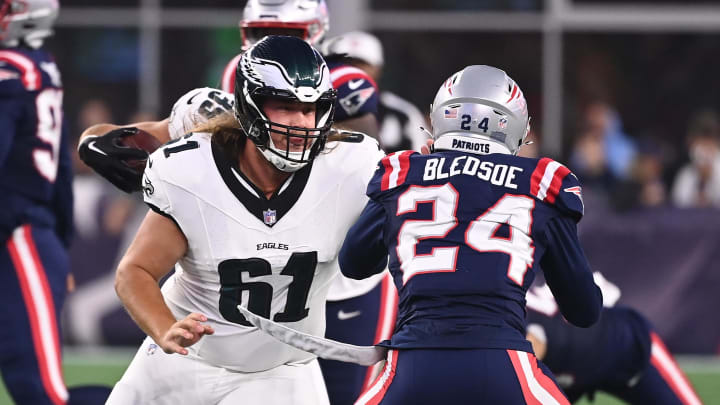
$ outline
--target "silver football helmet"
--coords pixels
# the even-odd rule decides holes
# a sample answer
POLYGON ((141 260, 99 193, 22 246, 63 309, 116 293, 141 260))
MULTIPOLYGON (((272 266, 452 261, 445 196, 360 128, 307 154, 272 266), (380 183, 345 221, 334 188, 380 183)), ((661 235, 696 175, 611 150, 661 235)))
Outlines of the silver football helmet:
POLYGON ((435 150, 458 150, 479 153, 503 153, 516 155, 528 134, 530 118, 528 114, 526 101, 518 85, 502 70, 484 65, 471 65, 454 74, 444 82, 438 91, 432 105, 430 114, 435 150))
POLYGON ((243 50, 247 50, 251 46, 267 35, 283 35, 299 37, 312 45, 318 44, 324 37, 329 29, 329 16, 325 0, 249 0, 246 4, 240 26, 243 44, 243 50))
POLYGON ((21 41, 33 48, 37 48, 41 46, 44 39, 53 34, 52 27, 54 22, 57 17, 59 9, 58 0, 0 0, 0 46, 5 47, 13 47, 19 45, 21 41))

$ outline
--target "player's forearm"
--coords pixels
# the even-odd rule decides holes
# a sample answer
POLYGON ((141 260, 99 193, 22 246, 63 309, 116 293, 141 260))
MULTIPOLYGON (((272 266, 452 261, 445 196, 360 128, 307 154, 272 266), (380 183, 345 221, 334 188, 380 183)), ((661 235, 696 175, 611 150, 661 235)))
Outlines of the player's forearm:
POLYGON ((125 127, 134 127, 149 133, 156 138, 162 143, 166 143, 170 140, 170 136, 168 126, 168 119, 160 121, 156 121, 140 122, 127 125, 118 125, 106 123, 94 125, 86 129, 81 135, 80 140, 81 140, 88 136, 97 136, 105 134, 115 129, 125 127))
POLYGON ((83 131, 80 137, 80 141, 81 141, 88 136, 97 136, 102 135, 110 131, 121 127, 122 126, 111 124, 104 123, 100 124, 94 125, 88 128, 83 131))
POLYGON ((172 313, 165 303, 157 281, 147 272, 136 265, 121 262, 116 274, 115 287, 116 292, 124 306, 135 322, 143 331, 157 342, 176 321, 172 313))

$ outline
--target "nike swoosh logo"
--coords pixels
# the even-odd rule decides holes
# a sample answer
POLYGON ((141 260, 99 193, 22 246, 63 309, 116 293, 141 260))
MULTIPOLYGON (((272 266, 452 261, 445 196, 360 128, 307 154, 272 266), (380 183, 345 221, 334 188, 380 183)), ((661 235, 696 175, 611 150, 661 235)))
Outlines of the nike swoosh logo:
POLYGON ((359 310, 351 312, 345 312, 341 309, 338 313, 338 319, 341 320, 346 320, 357 317, 357 316, 361 315, 362 312, 359 310))
POLYGON ((191 105, 193 100, 197 95, 201 93, 200 91, 196 93, 189 98, 187 102, 188 105, 191 105))
POLYGON ((358 79, 356 80, 351 80, 348 82, 348 86, 351 90, 355 90, 359 88, 365 81, 364 79, 358 79))
POLYGON ((96 141, 92 141, 88 144, 88 148, 91 150, 103 155, 108 156, 107 153, 106 153, 95 146, 96 141))

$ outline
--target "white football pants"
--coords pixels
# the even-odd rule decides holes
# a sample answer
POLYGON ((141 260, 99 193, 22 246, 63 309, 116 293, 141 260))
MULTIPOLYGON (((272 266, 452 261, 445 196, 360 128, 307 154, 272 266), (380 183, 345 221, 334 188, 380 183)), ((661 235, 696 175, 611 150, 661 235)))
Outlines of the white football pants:
POLYGON ((240 404, 285 405, 289 404, 308 405, 330 405, 317 359, 305 364, 287 364, 266 371, 251 373, 238 372, 211 365, 202 361, 177 354, 167 354, 147 336, 121 379, 115 386, 105 405, 149 405, 216 404, 221 405, 240 404))

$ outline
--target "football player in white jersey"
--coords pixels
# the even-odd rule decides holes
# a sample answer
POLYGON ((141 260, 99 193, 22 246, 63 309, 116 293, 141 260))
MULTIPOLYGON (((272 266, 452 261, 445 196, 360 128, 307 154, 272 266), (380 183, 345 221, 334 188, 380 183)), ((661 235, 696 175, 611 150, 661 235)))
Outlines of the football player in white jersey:
POLYGON ((203 403, 328 404, 324 385, 315 357, 280 343, 249 325, 236 309, 238 305, 299 330, 316 335, 324 333, 326 293, 337 271, 337 254, 345 233, 362 209, 366 199, 360 197, 382 154, 374 140, 362 136, 328 139, 335 95, 324 60, 310 45, 294 37, 267 37, 250 49, 241 59, 237 75, 235 114, 223 114, 210 121, 200 133, 193 133, 154 152, 148 160, 143 183, 145 201, 152 207, 118 269, 116 290, 127 309, 148 337, 109 399, 109 404, 203 403), (177 261, 176 272, 160 290, 156 284, 177 261))
MULTIPOLYGON (((338 274, 328 292, 326 336, 340 341, 361 345, 368 345, 390 338, 395 320, 397 292, 388 275, 362 280, 352 280, 338 274)), ((320 43, 329 29, 329 18, 325 0, 249 0, 246 4, 240 24, 243 51, 266 35, 279 34, 296 36, 313 45, 320 43)), ((204 88, 191 91, 178 100, 169 119, 157 122, 132 124, 151 133, 164 142, 182 137, 187 132, 212 117, 232 108, 235 69, 242 54, 237 54, 228 64, 223 73, 221 84, 223 90, 204 88)), ((344 59, 334 58, 328 65, 333 86, 338 92, 337 108, 334 122, 343 128, 362 132, 377 138, 378 127, 376 118, 379 92, 372 78, 360 69, 348 65, 344 59)), ((121 130, 105 134, 118 126, 101 125, 89 129, 86 133, 94 135, 106 134, 85 142, 80 149, 81 156, 89 166, 126 192, 139 191, 142 173, 126 166, 122 159, 139 157, 143 152, 134 149, 117 147, 118 137, 131 134, 133 130, 121 130)), ((364 387, 371 382, 373 370, 353 364, 320 360, 331 402, 335 405, 351 404, 364 387)))

